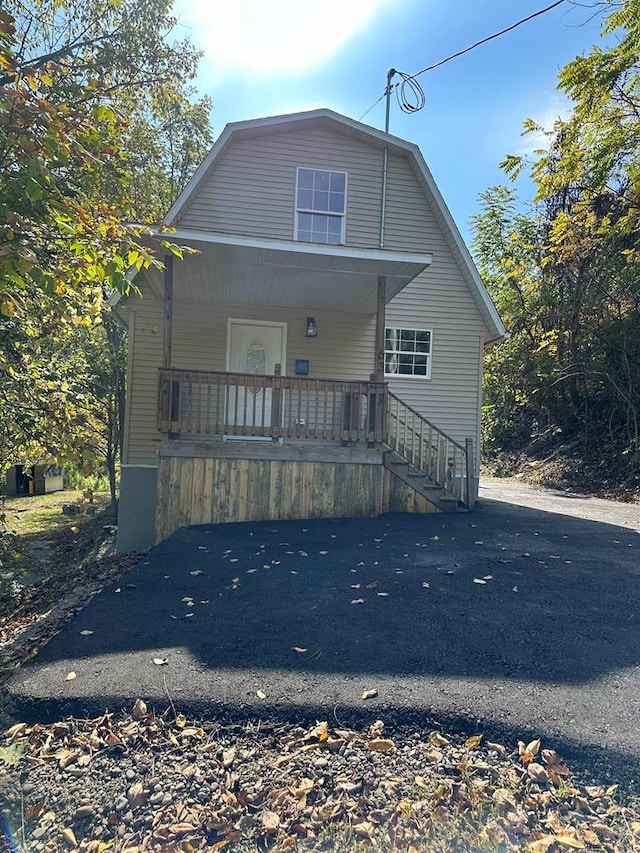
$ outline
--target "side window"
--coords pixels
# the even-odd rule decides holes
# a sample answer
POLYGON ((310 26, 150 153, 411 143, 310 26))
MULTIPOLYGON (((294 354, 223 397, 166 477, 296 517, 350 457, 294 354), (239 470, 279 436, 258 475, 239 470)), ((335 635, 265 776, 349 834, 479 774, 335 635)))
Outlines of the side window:
POLYGON ((295 239, 300 241, 339 245, 344 244, 345 240, 346 186, 347 173, 305 168, 298 168, 296 188, 296 228, 295 239))
POLYGON ((431 378, 432 342, 432 331, 428 330, 387 327, 385 331, 385 376, 399 376, 431 378))

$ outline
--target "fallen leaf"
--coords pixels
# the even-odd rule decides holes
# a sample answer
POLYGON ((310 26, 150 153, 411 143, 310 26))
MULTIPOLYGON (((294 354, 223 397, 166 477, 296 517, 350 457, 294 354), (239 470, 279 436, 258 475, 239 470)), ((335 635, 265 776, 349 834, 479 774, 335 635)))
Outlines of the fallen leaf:
POLYGON ((479 735, 475 735, 468 738, 464 743, 465 748, 472 750, 478 747, 482 740, 483 737, 480 733, 479 735))
POLYGON ((223 760, 223 767, 228 770, 232 765, 235 759, 237 751, 235 747, 231 747, 223 751, 222 762, 223 760))
POLYGON ((18 735, 24 732, 28 727, 27 723, 22 722, 15 724, 5 731, 5 735, 10 738, 18 735))
POLYGON ((431 744, 438 747, 442 747, 447 745, 451 742, 445 737, 437 732, 431 732, 429 735, 429 740, 431 744))
POLYGON ((185 727, 181 733, 183 738, 192 737, 200 738, 204 737, 205 731, 200 727, 195 727, 185 727))
POLYGON ((65 681, 70 681, 76 679, 77 676, 75 671, 70 671, 67 675, 65 679, 65 681))
POLYGON ((22 741, 16 741, 8 746, 6 747, 0 747, 0 761, 10 766, 17 766, 25 756, 28 750, 27 740, 22 741))
POLYGON ((69 846, 73 848, 77 847, 77 840, 74 833, 72 828, 68 827, 62 829, 61 834, 62 837, 69 846))
POLYGON ((444 758, 443 753, 438 750, 430 750, 423 755, 426 761, 437 764, 441 762, 444 758))
POLYGON ((147 706, 145 702, 141 699, 137 699, 133 707, 132 712, 132 716, 137 720, 141 720, 147 713, 147 706))
POLYGON ((260 689, 259 688, 256 692, 257 697, 260 699, 265 700, 268 696, 260 689))
POLYGON ((565 835, 556 835, 556 842, 564 846, 569 847, 575 849, 585 849, 585 844, 579 839, 577 837, 565 835))
POLYGON ((353 825, 352 830, 358 835, 362 837, 370 839, 375 832, 375 825, 368 821, 363 821, 353 825))
POLYGON ((280 818, 277 813, 265 809, 261 815, 262 828, 264 832, 276 833, 280 825, 280 818))
POLYGON ((540 749, 541 743, 540 739, 535 739, 525 746, 524 751, 520 753, 523 763, 527 763, 533 760, 534 757, 536 756, 540 749))
POLYGON ((180 713, 181 714, 178 714, 175 720, 175 725, 179 728, 184 728, 186 724, 187 720, 184 714, 180 713))
POLYGON ((395 744, 393 740, 384 738, 376 738, 367 742, 367 745, 371 750, 379 752, 384 752, 393 750, 395 748, 395 744))
POLYGON ((321 721, 316 724, 309 732, 307 737, 312 738, 317 738, 321 743, 327 740, 329 736, 328 725, 326 721, 321 721))
POLYGON ((177 836, 186 834, 190 832, 194 832, 197 828, 197 827, 190 823, 186 822, 181 822, 179 823, 173 824, 168 827, 168 830, 171 835, 177 836))
POLYGON ((137 782, 132 785, 127 793, 127 797, 129 804, 133 809, 144 803, 150 797, 151 793, 149 790, 146 790, 141 782, 137 782))
POLYGON ((367 700, 378 696, 378 690, 376 689, 368 689, 363 692, 361 697, 363 700, 367 700))
POLYGON ((556 837, 553 835, 546 835, 528 844, 527 849, 528 853, 549 853, 555 847, 556 841, 556 837))
POLYGON ((616 837, 616 833, 604 824, 600 823, 595 823, 590 825, 590 829, 596 833, 601 839, 610 840, 614 840, 616 837))
POLYGON ((532 780, 538 783, 547 783, 549 780, 549 775, 543 766, 535 762, 531 762, 527 768, 527 773, 532 780))
POLYGON ((35 804, 26 810, 24 815, 24 819, 27 823, 32 820, 39 815, 43 808, 46 802, 42 801, 35 804))

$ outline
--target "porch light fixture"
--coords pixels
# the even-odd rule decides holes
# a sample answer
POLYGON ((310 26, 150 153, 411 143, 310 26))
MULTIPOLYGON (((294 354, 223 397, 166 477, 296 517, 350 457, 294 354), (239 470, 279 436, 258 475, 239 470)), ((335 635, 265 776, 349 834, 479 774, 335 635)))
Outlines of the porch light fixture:
POLYGON ((317 337, 317 328, 316 321, 314 317, 311 316, 306 318, 306 326, 305 337, 317 337))

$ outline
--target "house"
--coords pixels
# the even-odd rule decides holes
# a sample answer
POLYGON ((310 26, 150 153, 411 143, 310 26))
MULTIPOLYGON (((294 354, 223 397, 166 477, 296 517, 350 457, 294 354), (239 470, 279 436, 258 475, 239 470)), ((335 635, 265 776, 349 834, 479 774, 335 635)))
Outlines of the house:
POLYGON ((387 512, 472 509, 477 492, 483 350, 506 332, 420 152, 415 145, 325 109, 229 124, 166 217, 173 242, 198 250, 181 260, 166 255, 165 271, 143 271, 137 278, 139 295, 130 294, 116 309, 129 328, 128 391, 118 539, 119 550, 144 549, 183 525, 267 519, 371 515, 387 512))

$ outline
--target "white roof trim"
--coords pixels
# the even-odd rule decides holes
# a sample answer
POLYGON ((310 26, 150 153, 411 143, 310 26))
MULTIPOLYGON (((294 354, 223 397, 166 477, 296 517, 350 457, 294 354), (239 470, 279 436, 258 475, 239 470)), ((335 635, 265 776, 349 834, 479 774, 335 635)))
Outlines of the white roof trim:
MULTIPOLYGON (((481 278, 451 214, 417 145, 386 133, 325 108, 310 111, 255 119, 227 124, 223 131, 205 159, 167 214, 163 224, 171 226, 179 219, 181 213, 198 191, 209 170, 233 135, 244 130, 276 127, 280 125, 317 119, 327 119, 356 131, 376 141, 381 145, 405 151, 415 161, 429 191, 435 206, 458 254, 458 258, 468 284, 492 335, 491 342, 507 336, 506 330, 481 278)), ((289 244, 283 243, 281 248, 289 248, 289 244)))
MULTIPOLYGON (((301 257, 310 256, 341 258, 348 260, 360 260, 417 264, 426 267, 432 264, 432 255, 428 253, 412 253, 375 249, 361 249, 338 245, 327 245, 296 241, 275 240, 228 234, 223 234, 192 229, 178 229, 170 234, 171 242, 195 242, 288 252, 301 257)), ((151 235, 167 240, 166 231, 151 235)))

